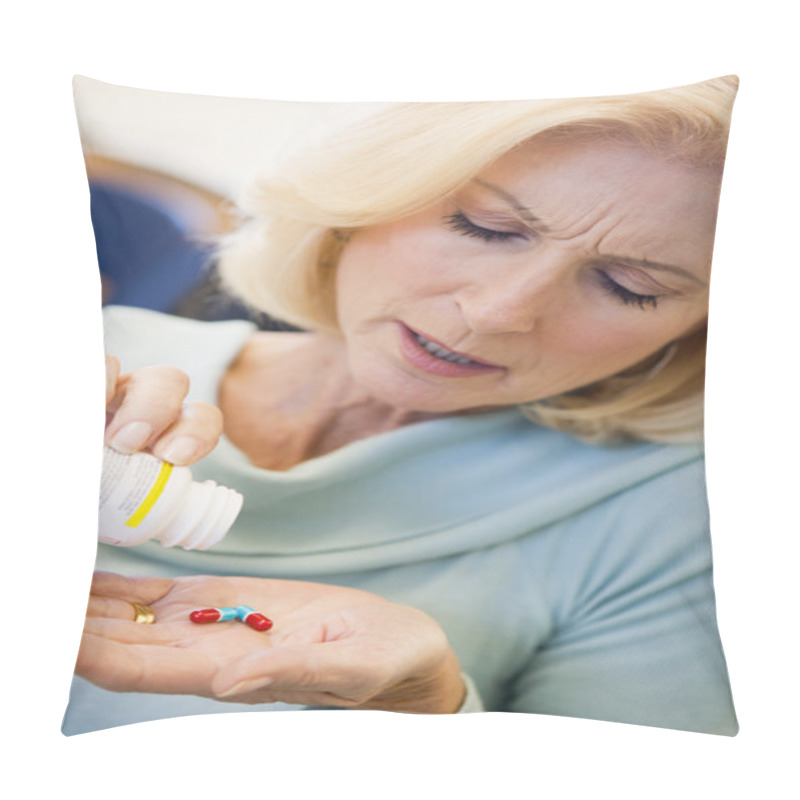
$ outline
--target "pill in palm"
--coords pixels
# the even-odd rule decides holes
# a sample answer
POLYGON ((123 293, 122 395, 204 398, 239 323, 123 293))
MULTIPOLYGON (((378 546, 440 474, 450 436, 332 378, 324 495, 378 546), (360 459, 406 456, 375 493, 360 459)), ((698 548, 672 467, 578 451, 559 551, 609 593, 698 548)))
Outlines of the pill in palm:
POLYGON ((236 609, 239 619, 252 628, 259 631, 266 631, 273 627, 273 623, 271 620, 247 606, 238 606, 236 609))
POLYGON ((239 616, 236 608, 223 607, 221 608, 209 608, 197 609, 191 612, 189 616, 191 621, 199 624, 234 620, 240 617, 239 616))

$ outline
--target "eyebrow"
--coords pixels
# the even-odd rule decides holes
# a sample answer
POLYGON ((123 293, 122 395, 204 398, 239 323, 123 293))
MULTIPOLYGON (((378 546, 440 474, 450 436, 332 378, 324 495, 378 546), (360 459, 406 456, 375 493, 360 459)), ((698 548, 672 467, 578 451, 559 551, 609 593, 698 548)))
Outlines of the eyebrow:
MULTIPOLYGON (((524 222, 534 228, 536 232, 551 233, 552 229, 526 207, 514 196, 500 187, 479 178, 473 178, 475 183, 497 195, 508 203, 518 214, 524 222)), ((686 278, 694 283, 707 288, 708 284, 688 270, 678 266, 651 261, 647 259, 636 259, 622 256, 608 255, 602 257, 626 266, 639 267, 656 271, 666 272, 686 278)))
POLYGON ((539 232, 550 233, 551 229, 539 218, 530 211, 527 207, 523 206, 517 198, 500 187, 485 181, 479 178, 475 178, 473 182, 492 192, 500 197, 513 207, 523 221, 532 226, 539 232))
POLYGON ((708 287, 708 283, 698 277, 688 270, 678 266, 651 261, 647 259, 633 259, 625 257, 612 255, 603 257, 625 266, 640 267, 656 271, 661 271, 671 273, 685 278, 702 287, 708 287))

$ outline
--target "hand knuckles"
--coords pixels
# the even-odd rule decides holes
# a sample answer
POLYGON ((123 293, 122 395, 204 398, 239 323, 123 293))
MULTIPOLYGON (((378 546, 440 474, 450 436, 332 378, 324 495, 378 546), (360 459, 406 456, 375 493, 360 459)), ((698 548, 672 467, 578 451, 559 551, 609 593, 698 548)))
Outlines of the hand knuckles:
POLYGON ((187 374, 176 368, 168 366, 157 365, 141 367, 125 373, 120 376, 119 383, 125 390, 126 396, 132 393, 143 396, 160 395, 166 395, 174 397, 184 397, 188 392, 190 380, 187 374))
POLYGON ((181 370, 175 367, 164 365, 155 365, 142 368, 136 371, 136 376, 156 380, 162 383, 168 384, 176 389, 180 390, 184 396, 188 393, 190 382, 189 376, 181 370))
POLYGON ((203 402, 193 401, 184 403, 182 409, 182 416, 188 420, 199 420, 207 424, 222 428, 223 418, 221 410, 217 407, 211 404, 203 402))

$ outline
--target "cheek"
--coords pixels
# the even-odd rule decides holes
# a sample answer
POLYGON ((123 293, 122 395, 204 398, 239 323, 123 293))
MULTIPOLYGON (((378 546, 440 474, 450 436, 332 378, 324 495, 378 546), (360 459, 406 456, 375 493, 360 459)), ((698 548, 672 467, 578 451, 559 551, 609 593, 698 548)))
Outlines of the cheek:
POLYGON ((379 250, 360 238, 347 245, 341 254, 336 269, 336 278, 335 282, 336 302, 340 323, 344 324, 352 315, 359 315, 361 310, 375 302, 376 289, 382 282, 381 267, 385 260, 379 250))
POLYGON ((658 311, 624 308, 622 312, 599 318, 595 315, 577 316, 552 331, 548 341, 554 344, 555 357, 585 359, 589 363, 613 371, 624 368, 643 359, 684 335, 688 328, 702 327, 703 321, 696 325, 694 315, 689 323, 681 315, 680 319, 657 317, 658 311))
POLYGON ((573 365, 578 362, 591 371, 599 370, 603 373, 616 371, 638 361, 655 349, 648 340, 622 332, 618 329, 587 325, 582 328, 574 328, 570 330, 568 337, 563 343, 563 357, 567 360, 571 354, 574 360, 573 365))
POLYGON ((410 301, 451 290, 446 278, 447 255, 433 236, 418 232, 395 231, 390 227, 366 231, 353 239, 342 253, 337 268, 336 282, 337 304, 341 313, 354 306, 366 308, 371 304, 374 311, 378 312, 390 303, 410 301))

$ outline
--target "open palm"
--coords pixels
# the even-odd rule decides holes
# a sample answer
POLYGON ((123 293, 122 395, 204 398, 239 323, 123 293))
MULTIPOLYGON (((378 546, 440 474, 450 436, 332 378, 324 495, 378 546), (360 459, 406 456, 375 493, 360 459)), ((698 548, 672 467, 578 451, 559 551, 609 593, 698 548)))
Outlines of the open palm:
POLYGON ((178 578, 129 578, 109 573, 95 573, 76 673, 108 690, 197 695, 245 703, 281 702, 308 705, 375 708, 425 713, 447 713, 456 710, 464 693, 457 661, 439 625, 422 612, 356 589, 304 582, 240 577, 193 576, 178 578), (198 625, 189 620, 190 611, 203 607, 232 607, 245 604, 275 621, 272 630, 261 633, 238 621, 198 625), (155 625, 134 623, 131 601, 149 605, 157 615, 155 625))

